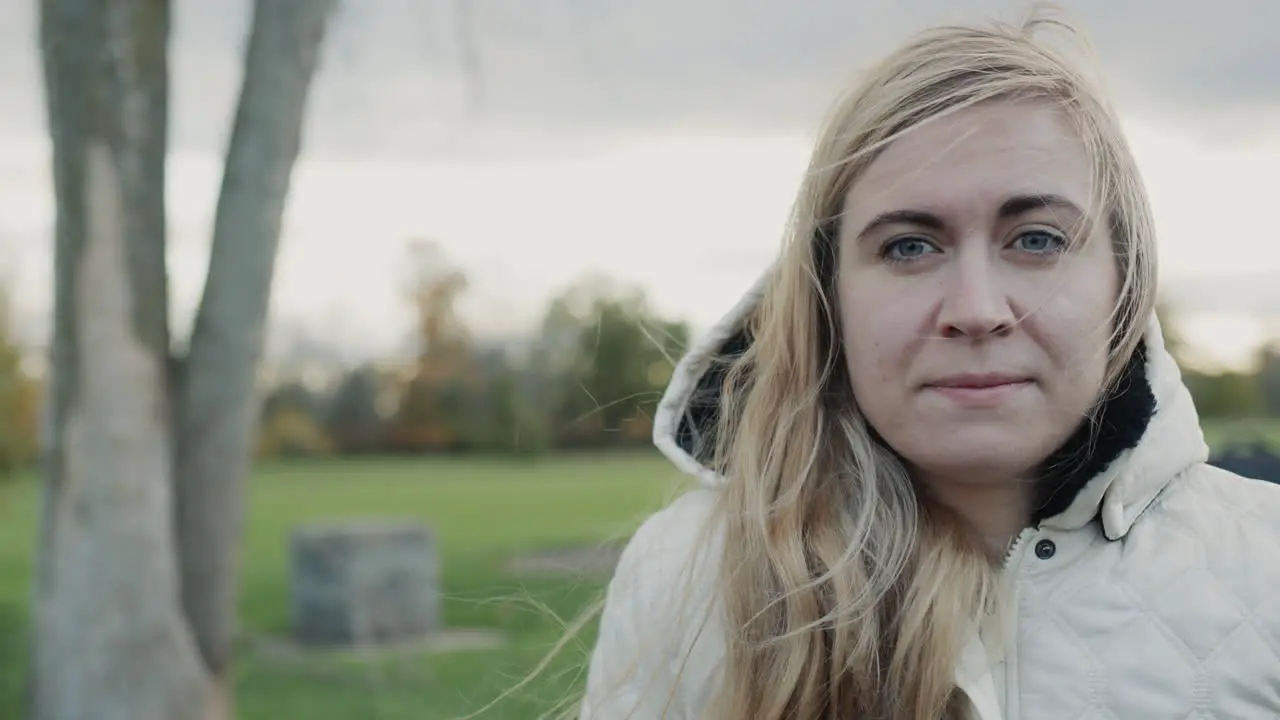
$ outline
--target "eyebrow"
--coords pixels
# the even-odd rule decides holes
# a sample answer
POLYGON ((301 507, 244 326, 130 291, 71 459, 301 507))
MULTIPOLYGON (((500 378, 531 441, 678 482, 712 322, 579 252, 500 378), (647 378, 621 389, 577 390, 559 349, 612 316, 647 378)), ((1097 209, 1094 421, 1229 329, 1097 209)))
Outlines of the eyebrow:
MULTIPOLYGON (((1003 202, 997 212, 998 219, 1008 219, 1034 210, 1049 209, 1065 210, 1081 216, 1085 213, 1074 203, 1061 195, 1051 194, 1027 194, 1012 196, 1003 202)), ((942 218, 936 214, 920 210, 901 209, 883 212, 874 217, 856 236, 860 240, 875 230, 886 225, 907 224, 932 230, 943 231, 947 225, 942 218)))
POLYGON ((1032 210, 1049 209, 1067 210, 1081 216, 1085 213, 1074 203, 1063 196, 1052 194, 1038 194, 1036 195, 1017 195, 1006 200, 1001 206, 998 212, 999 219, 1005 219, 1019 215, 1032 210))

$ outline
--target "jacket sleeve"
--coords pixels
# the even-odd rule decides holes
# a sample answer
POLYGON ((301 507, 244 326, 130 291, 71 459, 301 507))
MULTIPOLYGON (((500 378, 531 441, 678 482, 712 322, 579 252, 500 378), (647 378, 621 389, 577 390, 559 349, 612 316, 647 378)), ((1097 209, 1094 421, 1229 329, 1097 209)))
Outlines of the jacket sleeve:
POLYGON ((699 716, 709 694, 708 676, 718 669, 714 629, 708 622, 716 573, 705 561, 716 558, 703 533, 711 505, 712 490, 694 490, 644 521, 623 551, 607 591, 600 621, 598 638, 590 659, 585 695, 580 710, 579 720, 693 720, 699 716))

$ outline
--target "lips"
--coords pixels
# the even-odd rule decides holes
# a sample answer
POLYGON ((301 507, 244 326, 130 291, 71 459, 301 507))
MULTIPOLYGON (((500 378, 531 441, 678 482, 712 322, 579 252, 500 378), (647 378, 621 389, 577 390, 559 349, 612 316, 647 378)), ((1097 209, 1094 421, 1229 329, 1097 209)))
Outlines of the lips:
POLYGON ((993 389, 1005 386, 1012 386, 1024 384, 1031 382, 1029 377, 1022 375, 995 373, 985 373, 983 374, 963 374, 949 376, 926 384, 926 387, 942 389, 973 390, 993 389))
POLYGON ((1007 401, 1032 385, 1033 381, 1027 376, 1004 374, 966 374, 949 376, 927 384, 925 390, 944 398, 954 406, 970 409, 994 409, 1000 407, 1007 401))

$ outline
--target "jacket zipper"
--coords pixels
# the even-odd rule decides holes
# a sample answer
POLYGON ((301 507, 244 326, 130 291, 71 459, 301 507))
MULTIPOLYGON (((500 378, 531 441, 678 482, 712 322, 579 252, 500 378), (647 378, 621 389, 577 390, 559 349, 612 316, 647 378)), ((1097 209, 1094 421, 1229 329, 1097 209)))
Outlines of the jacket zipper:
POLYGON ((1008 585, 1007 599, 1011 604, 1008 609, 1006 633, 1001 633, 1006 642, 1003 649, 1004 663, 1003 712, 1004 720, 1018 720, 1020 713, 1020 705, 1017 701, 1018 688, 1017 683, 1017 622, 1019 614, 1017 592, 1018 574, 1024 558, 1027 541, 1039 531, 1037 527, 1027 527, 1020 532, 1009 545, 1001 564, 1001 570, 1008 585))
POLYGON ((1036 528, 1028 527, 1022 530, 1012 539, 1008 545, 1001 563, 1001 570, 1006 572, 1009 568, 1009 563, 1013 558, 1015 554, 1029 537, 1036 532, 1036 528))

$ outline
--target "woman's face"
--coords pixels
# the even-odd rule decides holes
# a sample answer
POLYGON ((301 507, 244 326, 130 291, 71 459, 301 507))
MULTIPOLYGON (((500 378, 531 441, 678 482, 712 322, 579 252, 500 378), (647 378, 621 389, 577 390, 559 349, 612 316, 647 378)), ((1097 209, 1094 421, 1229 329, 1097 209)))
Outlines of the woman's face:
POLYGON ((859 407, 873 428, 922 476, 986 483, 1023 477, 1069 437, 1098 398, 1106 369, 1106 353, 1119 284, 1117 265, 1106 230, 1086 228, 1091 186, 1090 164, 1084 146, 1065 118, 1049 104, 1025 101, 989 103, 969 108, 916 129, 887 147, 846 197, 840 235, 839 301, 848 368, 859 407))

